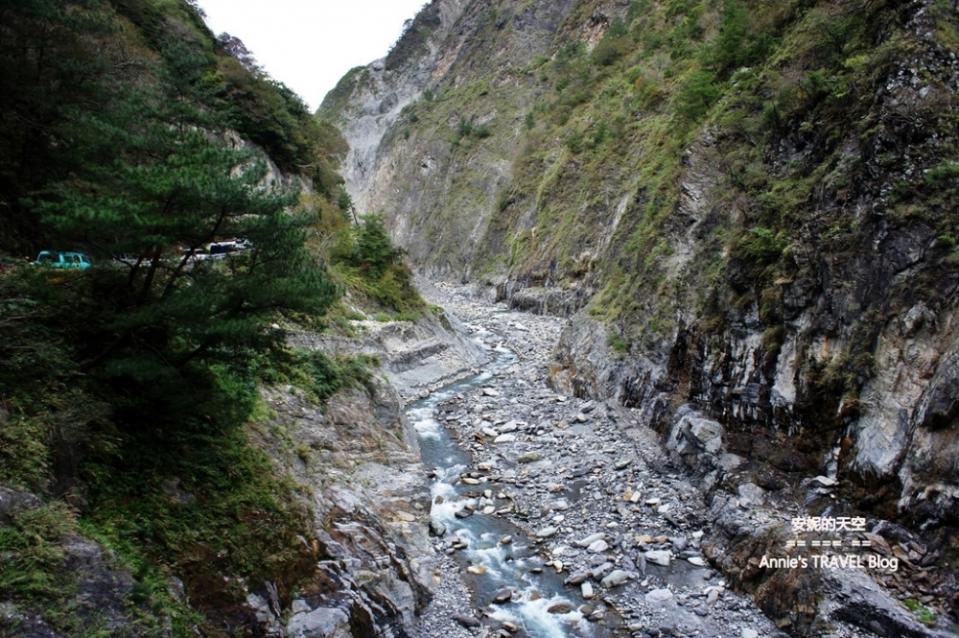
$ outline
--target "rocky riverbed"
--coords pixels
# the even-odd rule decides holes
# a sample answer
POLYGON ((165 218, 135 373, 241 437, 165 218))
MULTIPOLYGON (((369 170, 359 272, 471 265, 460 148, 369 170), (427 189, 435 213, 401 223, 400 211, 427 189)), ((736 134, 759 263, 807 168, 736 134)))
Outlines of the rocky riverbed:
MULTIPOLYGON (((617 618, 615 635, 736 637, 777 636, 800 632, 841 637, 946 635, 924 627, 862 572, 840 572, 816 579, 815 597, 805 602, 818 620, 814 627, 796 624, 784 612, 773 623, 748 594, 735 591, 728 579, 758 561, 762 542, 752 542, 753 554, 743 551, 744 538, 771 522, 783 523, 796 512, 795 503, 778 506, 757 486, 749 484, 729 495, 720 495, 683 461, 672 442, 672 454, 660 436, 643 424, 641 413, 613 403, 565 396, 547 385, 553 351, 564 325, 564 319, 511 311, 457 286, 423 286, 428 297, 461 320, 467 333, 490 351, 510 351, 516 358, 475 382, 445 396, 432 407, 431 417, 451 434, 469 461, 451 481, 472 497, 453 506, 459 519, 477 515, 502 517, 530 539, 531 558, 523 561, 523 568, 560 577, 571 602, 543 608, 568 623, 571 631, 545 635, 574 635, 572 628, 584 620, 605 634, 611 618, 617 618)), ((447 533, 441 518, 452 506, 435 492, 432 508, 433 542, 438 556, 433 566, 434 599, 418 619, 411 635, 422 637, 523 634, 523 627, 500 605, 531 597, 527 588, 504 586, 492 602, 480 598, 466 584, 485 567, 462 559, 468 545, 460 535, 447 533)), ((779 595, 801 599, 779 601, 786 609, 803 602, 804 588, 783 586, 779 595)), ((702 434, 710 429, 688 413, 686 427, 702 434)), ((767 612, 769 597, 777 594, 768 592, 755 597, 767 612)), ((710 437, 703 435, 703 446, 713 446, 710 437)), ((723 462, 721 449, 710 451, 723 462)))

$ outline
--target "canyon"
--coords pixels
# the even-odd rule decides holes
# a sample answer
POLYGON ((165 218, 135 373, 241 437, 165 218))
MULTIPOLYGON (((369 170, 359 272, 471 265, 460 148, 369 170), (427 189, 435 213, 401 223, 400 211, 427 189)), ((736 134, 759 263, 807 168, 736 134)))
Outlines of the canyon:
MULTIPOLYGON (((784 3, 775 7, 736 3, 575 1, 514 3, 441 0, 427 4, 386 58, 351 71, 327 97, 318 114, 340 128, 350 148, 341 170, 356 209, 379 214, 421 278, 468 286, 475 298, 559 320, 557 342, 544 344, 542 382, 567 397, 629 412, 660 463, 675 463, 711 516, 701 550, 732 590, 746 592, 780 629, 796 635, 922 635, 926 630, 900 616, 892 598, 836 602, 854 591, 884 591, 916 608, 905 572, 764 570, 755 564, 789 533, 786 513, 867 517, 876 546, 892 548, 899 540, 930 554, 911 556, 923 580, 935 573, 937 609, 953 614, 959 392, 955 191, 936 177, 954 168, 959 67, 952 39, 958 16, 946 2, 784 3)), ((464 430, 468 440, 513 435, 475 427, 464 430)), ((534 433, 544 426, 538 416, 526 426, 534 433)), ((527 533, 549 523, 526 523, 527 533)), ((557 464, 559 451, 542 454, 557 464)))

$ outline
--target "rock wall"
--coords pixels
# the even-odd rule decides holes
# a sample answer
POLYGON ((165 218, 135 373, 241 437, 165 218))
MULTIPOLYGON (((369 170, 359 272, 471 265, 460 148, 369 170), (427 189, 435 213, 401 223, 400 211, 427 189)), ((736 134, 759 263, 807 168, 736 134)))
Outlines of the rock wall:
POLYGON ((676 406, 691 402, 736 433, 739 448, 750 453, 751 440, 786 439, 796 458, 778 461, 808 473, 828 472, 847 480, 849 497, 866 509, 926 526, 952 526, 959 511, 956 497, 956 376, 959 263, 955 250, 956 217, 950 173, 956 146, 957 93, 956 8, 928 1, 876 3, 859 7, 812 3, 752 7, 754 31, 768 28, 769 53, 729 73, 716 102, 692 126, 683 114, 695 73, 716 59, 725 16, 717 5, 691 2, 685 14, 667 2, 432 3, 427 13, 443 16, 402 66, 391 69, 383 61, 351 74, 324 105, 354 148, 349 189, 362 208, 386 213, 393 235, 420 270, 434 277, 469 280, 522 309, 575 316, 560 343, 553 378, 558 387, 639 407, 666 433, 676 406), (832 28, 847 29, 838 54, 824 35, 832 28))
POLYGON ((404 399, 410 399, 474 369, 486 359, 482 351, 455 329, 452 318, 426 316, 415 322, 355 322, 360 336, 351 339, 305 332, 290 335, 291 346, 321 351, 330 356, 371 356, 380 359, 383 368, 365 384, 340 391, 324 406, 316 405, 291 386, 266 389, 262 395, 274 416, 258 426, 257 446, 267 451, 284 473, 296 482, 314 516, 315 538, 305 539, 315 561, 313 575, 302 584, 295 600, 277 600, 275 584, 267 582, 251 588, 246 602, 266 634, 296 638, 363 636, 398 637, 406 634, 432 595, 432 568, 436 558, 428 537, 430 495, 426 469, 421 465, 417 436, 402 414, 404 399))

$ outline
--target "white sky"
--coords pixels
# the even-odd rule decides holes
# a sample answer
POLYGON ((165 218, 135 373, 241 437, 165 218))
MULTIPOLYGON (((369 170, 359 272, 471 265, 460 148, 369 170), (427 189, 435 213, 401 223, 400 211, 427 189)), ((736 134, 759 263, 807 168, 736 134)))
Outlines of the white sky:
POLYGON ((313 111, 317 108, 325 95, 348 70, 384 56, 401 32, 404 21, 413 17, 426 0, 198 0, 207 15, 207 23, 216 35, 225 31, 241 39, 271 76, 283 82, 303 97, 313 111))

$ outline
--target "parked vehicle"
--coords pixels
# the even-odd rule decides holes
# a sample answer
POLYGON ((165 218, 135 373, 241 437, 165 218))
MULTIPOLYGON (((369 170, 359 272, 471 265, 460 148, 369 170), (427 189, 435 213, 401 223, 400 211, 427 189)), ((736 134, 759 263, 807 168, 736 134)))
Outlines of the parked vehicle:
POLYGON ((85 253, 78 252, 49 251, 45 250, 39 253, 33 264, 43 266, 54 268, 83 270, 91 267, 92 263, 90 259, 85 253))
POLYGON ((245 251, 251 248, 252 244, 249 240, 243 239, 226 239, 209 243, 195 253, 195 259, 201 261, 209 259, 215 260, 222 259, 234 253, 245 251))

